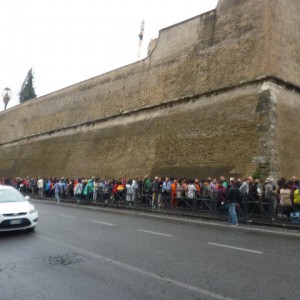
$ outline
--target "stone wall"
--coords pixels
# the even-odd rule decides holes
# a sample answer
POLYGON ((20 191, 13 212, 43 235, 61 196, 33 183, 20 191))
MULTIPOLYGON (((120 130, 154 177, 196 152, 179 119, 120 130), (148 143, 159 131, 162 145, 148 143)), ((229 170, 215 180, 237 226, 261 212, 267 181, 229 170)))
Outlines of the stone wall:
MULTIPOLYGON (((93 175, 114 176, 172 175, 177 176, 239 175, 246 176, 256 172, 262 174, 288 172, 284 157, 300 157, 292 145, 282 150, 279 142, 286 141, 282 129, 288 124, 285 120, 288 111, 298 108, 299 94, 299 57, 298 52, 300 43, 299 26, 299 2, 291 0, 220 0, 217 9, 161 30, 151 50, 151 55, 141 61, 107 73, 28 102, 0 113, 0 176, 89 176, 93 175), (287 86, 295 88, 293 93, 287 86)), ((300 172, 294 164, 292 171, 300 172)))
POLYGON ((269 55, 270 61, 270 71, 269 73, 286 81, 294 84, 300 86, 300 41, 300 1, 288 0, 269 0, 269 4, 270 8, 268 12, 269 35, 270 51, 269 55))
POLYGON ((299 177, 300 171, 300 156, 299 152, 300 146, 299 122, 300 106, 300 91, 293 89, 286 89, 278 86, 273 88, 273 96, 276 101, 276 124, 274 127, 274 144, 276 151, 273 161, 277 164, 273 167, 277 174, 290 178, 287 176, 296 175, 299 177))
MULTIPOLYGON (((247 174, 251 175, 257 171, 257 159, 261 151, 260 139, 264 128, 268 128, 269 119, 266 115, 269 110, 269 106, 262 106, 261 102, 269 102, 270 92, 262 90, 263 83, 257 83, 226 91, 200 97, 188 98, 104 121, 59 131, 46 136, 34 137, 2 148, 2 159, 6 164, 2 163, 0 172, 11 170, 23 176, 31 174, 33 169, 38 176, 81 176, 86 175, 93 176, 127 176, 131 177, 148 175, 201 176, 215 176, 221 173, 233 176, 247 174)), ((268 154, 264 160, 268 161, 268 154)))

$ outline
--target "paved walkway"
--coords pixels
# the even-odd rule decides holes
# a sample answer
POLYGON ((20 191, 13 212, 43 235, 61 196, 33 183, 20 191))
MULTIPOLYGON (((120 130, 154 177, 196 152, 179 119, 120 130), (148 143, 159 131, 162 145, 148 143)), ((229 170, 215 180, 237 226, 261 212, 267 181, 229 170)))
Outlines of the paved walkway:
MULTIPOLYGON (((83 203, 77 206, 76 202, 70 199, 64 199, 59 205, 78 207, 88 209, 97 209, 107 211, 111 211, 119 213, 126 213, 167 218, 175 220, 183 220, 193 222, 202 223, 200 222, 210 223, 214 222, 219 225, 225 225, 229 227, 227 213, 212 214, 205 211, 199 211, 195 212, 177 209, 173 209, 155 208, 156 209, 140 206, 133 206, 117 205, 119 204, 106 206, 107 205, 88 203, 83 203)), ((275 228, 287 230, 300 231, 300 224, 292 224, 290 219, 279 219, 274 221, 257 217, 252 218, 250 222, 240 215, 239 220, 239 224, 248 228, 252 227, 271 228, 275 228)), ((33 197, 31 201, 51 204, 55 204, 55 198, 43 198, 33 197)))

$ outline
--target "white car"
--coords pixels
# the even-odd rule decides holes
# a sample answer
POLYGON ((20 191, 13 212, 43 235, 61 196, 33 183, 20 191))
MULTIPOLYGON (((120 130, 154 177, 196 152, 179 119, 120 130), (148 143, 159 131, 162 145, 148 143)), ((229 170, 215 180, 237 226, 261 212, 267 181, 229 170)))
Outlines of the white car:
POLYGON ((33 231, 35 227, 38 223, 38 213, 34 206, 28 201, 30 199, 29 195, 24 197, 16 188, 10 186, 0 185, 0 232, 5 231, 24 230, 33 231))

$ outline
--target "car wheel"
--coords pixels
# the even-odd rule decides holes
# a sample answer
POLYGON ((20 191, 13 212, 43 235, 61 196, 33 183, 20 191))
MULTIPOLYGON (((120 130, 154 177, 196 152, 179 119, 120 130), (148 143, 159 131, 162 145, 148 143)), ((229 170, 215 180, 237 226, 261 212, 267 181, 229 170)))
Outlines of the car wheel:
POLYGON ((30 227, 32 228, 28 228, 27 231, 28 232, 33 232, 35 229, 35 227, 30 227))

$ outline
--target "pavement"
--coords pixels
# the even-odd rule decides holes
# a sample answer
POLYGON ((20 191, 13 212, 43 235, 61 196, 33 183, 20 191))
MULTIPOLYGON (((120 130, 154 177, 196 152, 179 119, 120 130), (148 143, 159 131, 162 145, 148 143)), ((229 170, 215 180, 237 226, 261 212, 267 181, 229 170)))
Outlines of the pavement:
MULTIPOLYGON (((200 222, 205 221, 216 222, 220 224, 228 225, 228 220, 227 213, 212 214, 205 211, 197 211, 197 212, 175 209, 151 208, 140 206, 109 205, 109 206, 90 203, 84 203, 77 205, 76 202, 69 199, 65 199, 58 205, 77 207, 88 209, 108 211, 116 213, 120 213, 135 214, 167 218, 174 219, 187 220, 200 222)), ((276 228, 285 230, 300 231, 300 224, 293 224, 290 219, 277 219, 273 220, 264 218, 259 218, 257 215, 246 220, 243 216, 239 216, 239 224, 243 226, 252 227, 272 228, 276 228)), ((34 202, 34 201, 51 204, 56 204, 55 199, 53 198, 41 198, 35 197, 30 199, 34 202)))
POLYGON ((141 299, 154 300, 200 299, 204 300, 219 299, 241 299, 245 300, 260 299, 269 300, 300 299, 300 291, 295 282, 299 272, 299 258, 296 254, 299 247, 300 232, 250 225, 231 226, 224 220, 186 217, 173 214, 155 213, 140 210, 120 209, 109 207, 97 207, 90 205, 78 205, 74 203, 63 203, 58 205, 52 200, 33 200, 39 214, 39 223, 35 232, 13 232, 0 235, 0 270, 1 300, 19 299, 52 300, 96 299, 123 300, 141 299))

